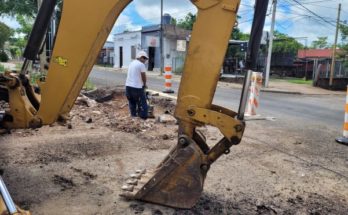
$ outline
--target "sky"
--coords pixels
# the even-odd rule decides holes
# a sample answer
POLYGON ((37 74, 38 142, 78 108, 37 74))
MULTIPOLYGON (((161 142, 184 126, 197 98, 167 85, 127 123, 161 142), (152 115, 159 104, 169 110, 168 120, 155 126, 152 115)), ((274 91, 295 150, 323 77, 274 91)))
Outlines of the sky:
MULTIPOLYGON (((276 18, 276 25, 275 30, 296 38, 301 37, 297 40, 303 44, 306 42, 309 44, 318 37, 323 37, 327 36, 330 43, 334 42, 338 5, 340 2, 342 4, 341 21, 343 23, 348 20, 348 0, 278 0, 276 18)), ((108 40, 112 40, 112 35, 127 30, 139 30, 143 26, 160 23, 160 0, 133 0, 121 14, 116 23, 108 40)), ((196 13, 197 9, 189 0, 163 0, 164 13, 168 13, 178 20, 183 19, 189 12, 196 13)), ((241 3, 238 14, 240 17, 238 26, 242 31, 246 33, 250 32, 253 14, 253 7, 256 0, 241 0, 241 3)), ((270 31, 272 9, 270 3, 264 31, 270 31)), ((0 21, 3 21, 11 27, 15 28, 19 26, 14 20, 7 17, 1 17, 0 21)))
MULTIPOLYGON (((336 22, 338 9, 338 4, 342 3, 341 22, 348 21, 348 0, 296 0, 278 0, 276 16, 276 25, 275 30, 289 35, 293 37, 299 37, 298 41, 304 44, 307 42, 308 45, 318 37, 328 37, 329 42, 333 43, 334 39, 336 22)), ((119 18, 113 30, 113 33, 121 32, 126 29, 129 30, 136 30, 140 29, 142 25, 156 24, 160 22, 160 0, 134 0, 124 11, 119 18)), ((164 13, 168 13, 178 20, 183 19, 188 12, 196 13, 197 9, 189 0, 178 0, 174 1, 164 0, 164 13)), ((239 28, 246 33, 250 32, 253 14, 255 0, 242 0, 238 14, 241 18, 239 20, 239 28)), ((270 3, 264 31, 269 31, 271 26, 271 17, 272 9, 270 3)))

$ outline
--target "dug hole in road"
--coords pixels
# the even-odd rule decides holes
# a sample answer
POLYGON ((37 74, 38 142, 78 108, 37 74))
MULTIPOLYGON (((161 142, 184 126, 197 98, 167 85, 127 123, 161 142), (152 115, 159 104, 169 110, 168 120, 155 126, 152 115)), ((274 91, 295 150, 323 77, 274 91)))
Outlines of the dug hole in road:
MULTIPOLYGON (((325 134, 317 135, 315 127, 303 134, 295 125, 291 129, 278 122, 256 121, 248 122, 245 134, 240 145, 232 147, 231 153, 222 157, 212 165, 205 182, 204 192, 196 206, 190 210, 175 209, 137 201, 126 201, 119 196, 121 188, 127 177, 137 169, 155 167, 168 153, 171 147, 176 146, 177 136, 177 126, 175 120, 168 120, 166 123, 151 119, 145 121, 129 117, 127 102, 121 87, 114 89, 101 89, 79 97, 71 113, 71 120, 64 124, 57 123, 37 129, 14 130, 9 134, 0 135, 0 169, 5 170, 4 179, 15 201, 22 207, 31 211, 33 215, 90 214, 210 214, 348 214, 348 149, 333 143, 334 138, 330 130, 325 134)), ((175 107, 175 102, 162 97, 153 97, 152 101, 155 106, 155 115, 160 116, 166 113, 170 119, 175 107)), ((217 129, 208 126, 199 129, 205 134, 210 145, 216 143, 221 137, 217 129)))

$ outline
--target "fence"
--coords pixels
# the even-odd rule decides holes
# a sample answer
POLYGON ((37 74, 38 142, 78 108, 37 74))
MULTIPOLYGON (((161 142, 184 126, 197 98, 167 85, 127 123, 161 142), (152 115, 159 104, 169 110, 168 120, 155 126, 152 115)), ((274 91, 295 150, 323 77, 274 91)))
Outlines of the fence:
POLYGON ((97 64, 102 65, 113 65, 114 63, 114 58, 112 57, 98 57, 97 62, 97 64))
MULTIPOLYGON (((330 77, 331 67, 331 60, 315 60, 314 63, 313 68, 314 66, 314 72, 315 70, 317 75, 318 73, 319 78, 328 78, 330 77)), ((348 62, 344 61, 336 61, 335 65, 334 78, 348 78, 348 62)))
POLYGON ((177 74, 181 74, 183 72, 185 60, 185 56, 183 55, 184 56, 173 57, 172 60, 172 69, 173 73, 177 74))

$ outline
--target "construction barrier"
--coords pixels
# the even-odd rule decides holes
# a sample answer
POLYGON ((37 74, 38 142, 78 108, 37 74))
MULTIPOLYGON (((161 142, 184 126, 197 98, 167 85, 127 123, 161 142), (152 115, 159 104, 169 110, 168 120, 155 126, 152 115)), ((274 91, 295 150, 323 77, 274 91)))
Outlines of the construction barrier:
POLYGON ((167 93, 174 93, 174 91, 172 89, 172 68, 171 66, 167 66, 164 68, 165 72, 164 76, 165 80, 165 90, 162 92, 167 93))
POLYGON ((348 145, 348 85, 347 87, 347 92, 345 108, 345 116, 343 128, 343 137, 336 138, 336 141, 339 143, 343 144, 348 145))
POLYGON ((262 85, 262 73, 256 72, 254 72, 252 73, 250 90, 249 99, 247 105, 247 109, 245 113, 246 116, 253 116, 257 115, 257 109, 259 106, 259 97, 262 85))

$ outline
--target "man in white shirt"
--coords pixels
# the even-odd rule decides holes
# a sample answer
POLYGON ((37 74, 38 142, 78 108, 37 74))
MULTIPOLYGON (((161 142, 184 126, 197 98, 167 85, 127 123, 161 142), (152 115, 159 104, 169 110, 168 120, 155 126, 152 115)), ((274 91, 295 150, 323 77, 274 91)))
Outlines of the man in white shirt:
POLYGON ((147 119, 148 115, 148 107, 146 99, 145 91, 146 85, 146 69, 145 64, 148 59, 147 53, 143 51, 139 51, 137 55, 137 59, 132 61, 129 66, 127 75, 126 84, 126 94, 129 104, 129 108, 131 116, 134 117, 138 116, 143 119, 147 119))

